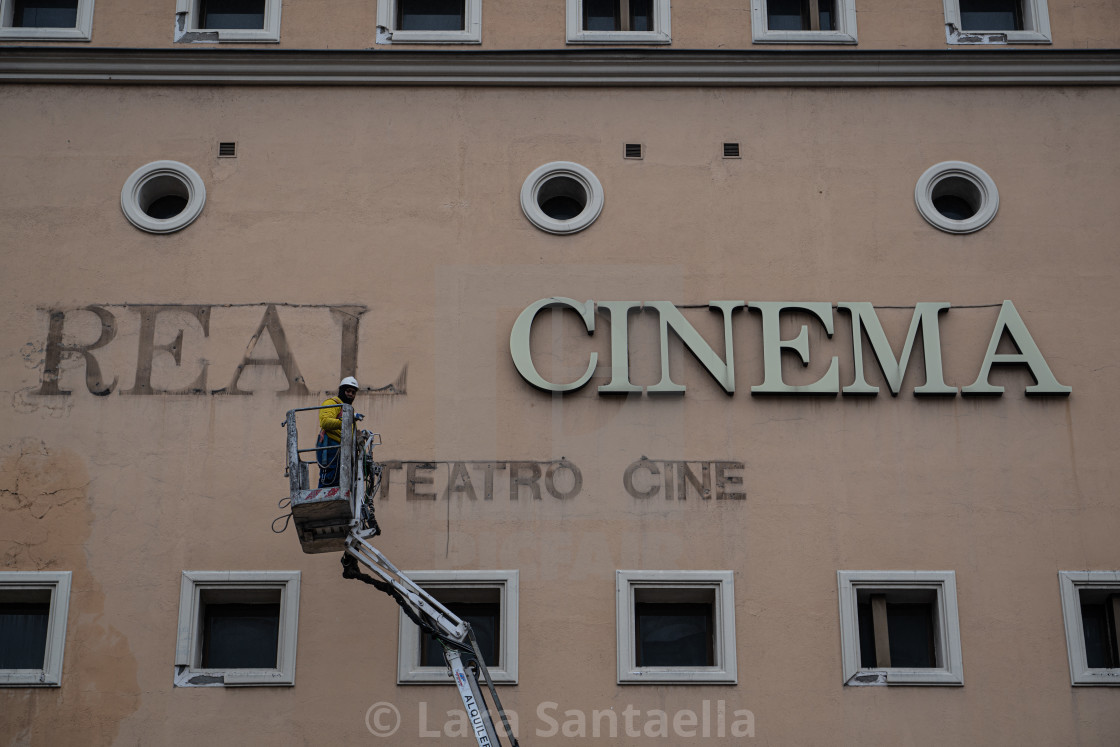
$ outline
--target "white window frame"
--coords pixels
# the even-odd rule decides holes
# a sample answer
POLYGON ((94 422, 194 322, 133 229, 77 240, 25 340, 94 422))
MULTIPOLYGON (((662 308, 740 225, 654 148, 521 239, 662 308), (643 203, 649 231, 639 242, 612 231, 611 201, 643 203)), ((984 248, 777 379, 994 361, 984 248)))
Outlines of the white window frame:
POLYGON ((39 669, 0 669, 0 687, 58 687, 61 683, 71 581, 71 572, 53 572, 30 571, 26 572, 0 572, 0 590, 50 590, 51 598, 43 668, 39 669))
POLYGON ((735 637, 734 575, 732 571, 706 570, 616 570, 616 618, 617 680, 619 684, 650 683, 715 684, 737 684, 737 663, 735 637), (636 663, 636 639, 635 590, 642 589, 711 589, 714 595, 713 625, 715 666, 709 667, 638 667, 636 663))
POLYGON ((196 43, 221 42, 255 42, 272 43, 280 41, 280 31, 282 0, 266 0, 263 21, 264 25, 262 29, 212 29, 200 28, 200 0, 176 0, 175 42, 196 43))
MULTIPOLYGON (((994 181, 984 170, 973 164, 961 161, 946 161, 931 166, 917 180, 915 188, 915 204, 921 216, 932 226, 948 233, 963 234, 975 232, 985 227, 994 219, 999 207, 999 193, 994 181), (938 186, 947 179, 960 180, 971 185, 979 199, 975 214, 970 218, 958 220, 943 215, 934 204, 933 195, 938 186)), ((957 196, 966 197, 958 192, 957 196)))
POLYGON ((78 0, 77 9, 76 26, 71 28, 31 27, 13 27, 14 11, 14 0, 0 0, 0 40, 78 41, 91 41, 94 0, 78 0))
POLYGON ((149 163, 135 170, 129 177, 122 188, 121 197, 122 211, 129 222, 139 229, 150 233, 165 234, 180 230, 191 224, 200 214, 206 202, 206 191, 204 183, 198 173, 188 165, 176 161, 162 160, 149 163), (180 214, 164 219, 151 218, 144 210, 143 199, 151 200, 172 193, 168 186, 172 179, 187 195, 187 202, 180 214), (152 192, 142 198, 148 190, 152 192))
POLYGON ((963 666, 954 571, 838 571, 839 601, 841 633, 843 681, 847 685, 932 685, 955 686, 963 685, 963 666), (886 592, 913 590, 935 591, 936 595, 936 649, 943 666, 931 668, 881 668, 865 669, 861 667, 857 593, 863 589, 886 592))
POLYGON ((481 44, 481 8, 482 0, 462 0, 464 11, 464 30, 399 30, 395 28, 398 0, 377 0, 377 18, 378 30, 376 42, 382 44, 400 43, 435 44, 481 44))
POLYGON ((1081 609, 1080 590, 1095 588, 1120 592, 1120 571, 1059 571, 1060 590, 1072 686, 1095 685, 1120 686, 1120 668, 1088 668, 1081 609))
POLYGON ((573 162, 558 161, 545 164, 532 171, 524 182, 520 194, 520 201, 523 212, 529 221, 538 228, 546 232, 559 235, 566 235, 581 231, 588 227, 599 217, 605 202, 603 187, 596 175, 584 166, 573 162), (574 181, 581 187, 586 197, 586 203, 579 214, 567 220, 558 220, 546 214, 539 203, 541 189, 554 179, 565 179, 574 181))
POLYGON ((969 31, 963 30, 959 5, 959 0, 943 0, 946 28, 947 43, 952 44, 1052 43, 1048 13, 1047 0, 1021 0, 1023 8, 1024 30, 991 30, 969 31))
POLYGON ((752 28, 752 39, 754 43, 761 44, 771 43, 782 44, 858 44, 855 0, 836 0, 836 30, 769 30, 768 23, 767 0, 751 0, 752 28))
MULTIPOLYGON (((406 571, 406 575, 418 585, 438 596, 438 589, 498 589, 500 598, 501 630, 499 644, 499 666, 487 666, 488 671, 495 683, 516 684, 518 680, 518 586, 519 572, 515 570, 427 570, 423 571, 406 571)), ((419 666, 421 633, 419 627, 401 611, 399 615, 398 660, 398 684, 455 683, 446 665, 432 666, 419 666)))
POLYGON ((654 27, 653 31, 590 31, 582 28, 583 11, 583 0, 566 0, 566 17, 567 43, 572 44, 671 44, 671 15, 670 0, 654 0, 653 17, 654 27))
POLYGON ((181 585, 174 678, 175 687, 220 686, 294 686, 297 643, 300 571, 183 571, 181 585), (269 669, 210 669, 201 667, 202 632, 200 624, 201 596, 203 591, 212 589, 229 590, 279 590, 281 597, 277 660, 277 667, 269 669))

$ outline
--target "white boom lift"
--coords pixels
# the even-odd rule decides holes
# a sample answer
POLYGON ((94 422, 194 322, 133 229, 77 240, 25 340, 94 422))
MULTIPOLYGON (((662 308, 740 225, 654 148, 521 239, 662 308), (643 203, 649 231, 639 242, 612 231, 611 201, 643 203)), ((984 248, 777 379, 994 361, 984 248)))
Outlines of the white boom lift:
POLYGON ((518 747, 470 625, 413 582, 369 542, 380 533, 373 511, 373 500, 380 482, 381 468, 372 458, 372 449, 380 443, 380 436, 365 430, 354 431, 355 415, 352 405, 341 405, 342 444, 326 448, 337 451, 340 486, 310 489, 308 464, 299 455, 318 452, 316 448, 299 448, 296 422, 296 412, 321 410, 332 405, 290 409, 283 424, 287 430, 286 475, 289 479, 291 515, 303 550, 307 553, 342 551, 343 577, 361 580, 390 595, 413 622, 442 644, 447 665, 453 677, 479 747, 501 746, 481 685, 485 681, 511 747, 518 747), (359 566, 363 566, 373 575, 365 574, 359 566))

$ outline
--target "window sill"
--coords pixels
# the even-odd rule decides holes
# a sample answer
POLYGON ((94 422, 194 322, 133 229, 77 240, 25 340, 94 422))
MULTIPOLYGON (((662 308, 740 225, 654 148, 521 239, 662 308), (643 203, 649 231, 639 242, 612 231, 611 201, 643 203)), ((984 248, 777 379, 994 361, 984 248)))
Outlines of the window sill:
POLYGON ((174 42, 179 44, 202 43, 279 43, 279 37, 271 32, 258 30, 238 30, 189 29, 177 34, 174 42))
POLYGON ((728 671, 720 667, 693 668, 659 667, 642 667, 619 673, 618 684, 669 683, 698 685, 703 684, 737 684, 737 677, 735 671, 728 671))
POLYGON ((415 31, 387 30, 382 32, 380 28, 376 44, 482 44, 480 35, 467 31, 415 31))
POLYGON ((946 42, 951 45, 995 45, 1018 44, 1052 44, 1052 40, 1048 34, 1035 31, 962 31, 949 22, 946 26, 946 42))
POLYGON ((855 35, 838 31, 775 31, 765 30, 751 41, 756 44, 833 44, 856 45, 858 41, 855 35))
POLYGON ((91 40, 91 35, 88 31, 77 28, 26 28, 0 27, 0 40, 7 40, 14 41, 18 40, 41 41, 68 41, 87 42, 91 40))
POLYGON ((279 669, 214 670, 189 668, 180 666, 176 668, 173 687, 220 687, 243 686, 294 686, 294 678, 279 669))
POLYGON ((882 669, 862 669, 856 673, 845 682, 845 686, 895 686, 904 685, 941 686, 963 686, 963 680, 958 674, 944 668, 932 669, 917 669, 886 668, 882 669))
POLYGON ((666 45, 671 44, 671 38, 669 34, 664 32, 630 31, 580 31, 569 36, 566 41, 567 44, 662 44, 666 45))

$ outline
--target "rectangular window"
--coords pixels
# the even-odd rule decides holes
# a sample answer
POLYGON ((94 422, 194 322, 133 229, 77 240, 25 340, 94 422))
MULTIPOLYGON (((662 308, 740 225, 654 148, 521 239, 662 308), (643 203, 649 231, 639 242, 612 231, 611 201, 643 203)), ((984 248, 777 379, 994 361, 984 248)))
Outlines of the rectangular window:
POLYGON ((1061 571, 1059 577, 1072 685, 1105 685, 1120 686, 1120 571, 1061 571))
POLYGON ((217 29, 260 30, 265 26, 266 0, 199 0, 199 29, 217 29))
POLYGON ((46 589, 28 589, 24 590, 0 589, 0 670, 21 669, 42 669, 45 660, 48 625, 50 610, 51 591, 46 589))
POLYGON ((378 0, 378 43, 437 43, 460 44, 481 42, 481 0, 378 0))
POLYGON ((838 575, 844 683, 848 685, 962 685, 963 678, 954 571, 839 571, 838 575))
POLYGON ((71 572, 0 572, 0 686, 60 686, 63 659, 71 572))
POLYGON ((276 669, 280 620, 280 590, 207 589, 201 593, 202 635, 201 667, 205 669, 276 669))
POLYGON ((943 0, 945 13, 947 41, 952 44, 1051 43, 1051 37, 1048 16, 1047 0, 943 0))
POLYGON ((618 683, 665 682, 696 683, 735 683, 737 679, 735 647, 733 573, 729 571, 616 571, 618 683))
POLYGON ((0 39, 56 40, 61 41, 89 41, 91 37, 93 0, 0 0, 0 39))
POLYGON ((936 666, 936 650, 934 638, 936 614, 936 593, 930 590, 920 590, 899 594, 874 593, 864 588, 857 594, 861 656, 861 667, 868 669, 897 667, 908 668, 932 668, 936 666))
MULTIPOLYGON (((433 589, 432 593, 452 612, 471 625, 483 659, 488 667, 500 666, 501 636, 501 592, 499 588, 476 587, 472 588, 451 588, 433 589)), ((420 667, 445 667, 444 649, 439 641, 425 632, 421 632, 420 657, 420 667)))
POLYGON ((180 43, 213 42, 278 42, 280 37, 280 20, 282 0, 177 0, 176 11, 175 41, 180 43))
POLYGON ((251 571, 233 572, 185 571, 182 577, 175 679, 175 686, 234 685, 293 685, 294 677, 298 616, 299 572, 251 571))
POLYGON ((810 43, 857 44, 855 0, 752 0, 752 34, 754 43, 810 43))
POLYGON ((465 4, 460 0, 397 0, 397 29, 405 31, 461 31, 465 29, 465 4))
POLYGON ((665 589, 638 589, 635 594, 635 659, 637 667, 710 667, 715 665, 714 647, 715 609, 714 591, 710 589, 680 596, 700 596, 704 601, 688 602, 672 601, 679 596, 665 589))
POLYGON ((583 8, 583 29, 587 31, 653 31, 653 0, 584 0, 582 4, 583 8))
POLYGON ((835 13, 834 0, 767 0, 767 29, 774 31, 835 31, 834 25, 835 13))
POLYGON ((78 4, 77 0, 13 0, 13 12, 12 27, 72 28, 76 26, 78 4))
POLYGON ((961 20, 961 29, 969 31, 1000 30, 1023 30, 1023 17, 1021 0, 960 0, 959 4, 961 20))
MULTIPOLYGON (((410 571, 405 574, 455 614, 470 624, 489 672, 495 682, 513 684, 517 683, 518 617, 518 571, 458 571, 410 571)), ((400 615, 400 633, 398 639, 398 684, 452 682, 440 642, 419 629, 402 611, 400 615)))
POLYGON ((567 0, 567 43, 647 44, 667 44, 671 42, 670 25, 670 0, 567 0))

